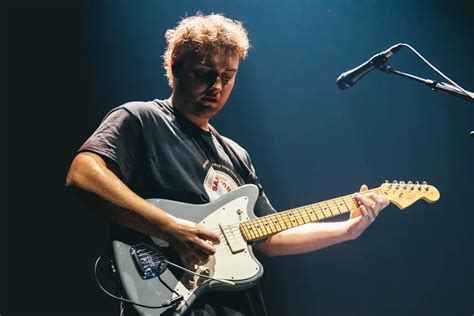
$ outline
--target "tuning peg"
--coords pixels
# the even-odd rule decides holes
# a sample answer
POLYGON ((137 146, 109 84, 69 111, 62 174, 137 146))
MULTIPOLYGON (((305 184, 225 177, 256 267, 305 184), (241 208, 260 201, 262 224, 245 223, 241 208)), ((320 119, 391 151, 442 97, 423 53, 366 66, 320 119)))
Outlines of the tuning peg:
POLYGON ((408 181, 408 182, 406 183, 410 185, 414 183, 412 181, 408 181))
POLYGON ((401 184, 405 184, 405 182, 403 181, 398 182, 401 184))
POLYGON ((416 181, 416 184, 419 185, 419 181, 416 181))
POLYGON ((426 181, 423 181, 422 184, 423 185, 426 187, 424 189, 427 191, 429 191, 429 186, 428 186, 426 181))
POLYGON ((394 180, 393 183, 396 184, 399 182, 396 180, 394 180))
POLYGON ((387 180, 385 180, 384 183, 389 183, 389 181, 387 180))

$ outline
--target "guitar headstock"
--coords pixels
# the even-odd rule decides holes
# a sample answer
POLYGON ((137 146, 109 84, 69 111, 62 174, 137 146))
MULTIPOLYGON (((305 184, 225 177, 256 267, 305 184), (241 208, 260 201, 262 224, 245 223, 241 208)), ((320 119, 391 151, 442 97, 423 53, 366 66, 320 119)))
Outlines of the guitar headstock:
POLYGON ((420 184, 417 180, 415 183, 409 181, 406 183, 402 181, 399 182, 395 180, 391 184, 387 181, 383 184, 382 184, 380 188, 383 194, 386 195, 390 202, 394 204, 401 209, 406 208, 420 199, 424 199, 426 201, 430 203, 434 203, 440 198, 440 194, 437 188, 433 186, 429 185, 424 181, 420 184))

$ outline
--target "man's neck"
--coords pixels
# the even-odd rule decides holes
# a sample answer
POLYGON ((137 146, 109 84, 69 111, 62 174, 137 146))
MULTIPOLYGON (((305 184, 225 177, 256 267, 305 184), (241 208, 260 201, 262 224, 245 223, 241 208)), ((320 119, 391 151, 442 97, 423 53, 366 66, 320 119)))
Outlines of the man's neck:
POLYGON ((172 94, 169 99, 169 100, 175 109, 177 110, 189 120, 194 124, 203 130, 208 131, 209 131, 209 121, 208 119, 199 117, 192 114, 188 112, 183 110, 184 107, 180 106, 181 104, 179 98, 177 98, 175 94, 172 94))

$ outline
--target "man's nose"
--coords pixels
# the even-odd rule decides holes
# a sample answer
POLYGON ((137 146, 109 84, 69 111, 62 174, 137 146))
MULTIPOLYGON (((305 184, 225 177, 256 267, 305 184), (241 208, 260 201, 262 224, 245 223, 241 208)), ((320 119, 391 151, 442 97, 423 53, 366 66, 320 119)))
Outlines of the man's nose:
POLYGON ((216 76, 216 78, 211 88, 211 91, 219 93, 222 89, 222 80, 220 76, 216 76))

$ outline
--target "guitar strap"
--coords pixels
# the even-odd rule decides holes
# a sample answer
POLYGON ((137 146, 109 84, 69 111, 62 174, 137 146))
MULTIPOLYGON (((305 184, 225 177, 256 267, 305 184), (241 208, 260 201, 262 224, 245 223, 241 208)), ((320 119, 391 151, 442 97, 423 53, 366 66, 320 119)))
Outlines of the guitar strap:
MULTIPOLYGON (((216 129, 209 124, 209 128, 221 145, 239 174, 246 183, 250 183, 256 185, 259 190, 259 196, 263 195, 263 188, 258 179, 258 178, 248 165, 243 161, 232 146, 218 133, 216 129)), ((251 311, 254 316, 267 316, 267 312, 265 302, 258 282, 255 286, 247 290, 246 293, 249 304, 251 311)))
POLYGON ((253 184, 257 186, 259 190, 259 196, 263 195, 263 188, 260 183, 258 178, 248 165, 244 162, 236 152, 234 148, 220 135, 214 127, 209 124, 209 129, 214 135, 222 146, 229 157, 232 163, 237 170, 237 171, 242 178, 247 183, 253 184))

